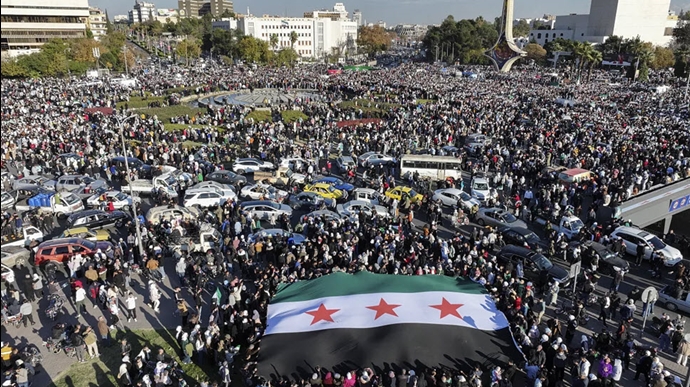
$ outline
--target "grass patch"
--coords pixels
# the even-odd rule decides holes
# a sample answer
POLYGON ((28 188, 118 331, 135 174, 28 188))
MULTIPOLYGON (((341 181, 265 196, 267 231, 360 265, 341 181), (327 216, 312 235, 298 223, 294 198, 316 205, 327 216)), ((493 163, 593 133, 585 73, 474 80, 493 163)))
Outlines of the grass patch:
POLYGON ((196 149, 200 148, 205 144, 198 142, 196 142, 188 140, 183 142, 182 143, 181 145, 183 149, 196 149))
POLYGON ((174 336, 174 331, 161 330, 148 330, 118 331, 117 336, 110 347, 99 346, 100 354, 99 358, 82 363, 75 363, 58 375, 49 386, 54 387, 70 387, 74 386, 87 387, 114 387, 120 385, 116 377, 121 363, 121 357, 119 340, 126 337, 132 346, 131 358, 133 363, 136 356, 145 345, 151 349, 151 356, 154 360, 159 348, 163 348, 167 354, 180 363, 185 373, 184 378, 190 386, 197 385, 199 381, 218 379, 212 367, 201 367, 193 363, 182 365, 179 356, 180 350, 174 336))
POLYGON ((308 119, 308 116, 304 113, 300 111, 296 110, 287 110, 281 112, 282 119, 285 123, 290 124, 300 120, 305 121, 308 119))
POLYGON ((150 96, 150 93, 147 92, 148 95, 145 97, 136 96, 132 97, 131 96, 129 101, 122 101, 117 103, 116 106, 118 109, 125 106, 126 103, 129 108, 136 108, 138 109, 143 108, 147 108, 150 102, 158 101, 163 102, 165 101, 165 97, 159 96, 150 96))
POLYGON ((361 109, 364 112, 372 112, 381 113, 389 111, 391 109, 396 109, 400 107, 400 104, 372 101, 365 99, 357 99, 349 101, 344 101, 340 103, 340 107, 346 109, 350 108, 357 110, 361 109))
POLYGON ((272 122, 272 115, 270 111, 264 110, 255 110, 251 112, 246 116, 246 120, 251 119, 252 119, 256 122, 272 122))
POLYGON ((174 105, 160 108, 156 108, 144 109, 136 113, 141 114, 146 114, 147 117, 157 116, 158 120, 166 124, 170 123, 170 118, 173 117, 185 116, 186 115, 193 116, 200 112, 205 114, 206 110, 205 108, 195 108, 185 105, 174 105))

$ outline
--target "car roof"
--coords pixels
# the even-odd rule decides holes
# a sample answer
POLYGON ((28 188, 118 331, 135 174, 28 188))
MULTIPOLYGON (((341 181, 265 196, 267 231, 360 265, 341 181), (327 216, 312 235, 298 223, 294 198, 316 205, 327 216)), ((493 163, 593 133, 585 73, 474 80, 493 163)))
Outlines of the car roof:
POLYGON ((343 204, 349 206, 354 205, 358 205, 371 206, 369 202, 361 200, 353 200, 343 204))
POLYGON ((531 249, 524 247, 510 244, 505 246, 499 251, 502 252, 511 252, 511 253, 523 255, 528 256, 530 252, 531 253, 535 253, 531 249))
POLYGON ((437 192, 447 192, 455 194, 460 195, 463 191, 457 188, 445 188, 437 190, 437 192))
POLYGON ((355 192, 361 192, 368 193, 379 192, 375 190, 374 189, 362 187, 359 187, 355 189, 355 192))
POLYGON ((524 236, 525 235, 532 233, 533 233, 533 231, 525 227, 505 227, 507 228, 503 228, 501 231, 505 232, 506 231, 513 231, 524 236))
POLYGON ((240 203, 240 207, 245 206, 264 205, 268 205, 273 206, 277 204, 277 203, 271 201, 265 200, 260 200, 256 201, 247 201, 240 203))
POLYGON ((78 243, 83 240, 81 239, 83 238, 68 237, 70 238, 57 238, 42 242, 38 247, 40 248, 43 247, 52 246, 61 244, 72 243, 78 243))
POLYGON ((624 226, 620 226, 613 232, 616 233, 623 232, 637 236, 646 240, 649 239, 653 238, 655 235, 644 230, 633 227, 624 226))

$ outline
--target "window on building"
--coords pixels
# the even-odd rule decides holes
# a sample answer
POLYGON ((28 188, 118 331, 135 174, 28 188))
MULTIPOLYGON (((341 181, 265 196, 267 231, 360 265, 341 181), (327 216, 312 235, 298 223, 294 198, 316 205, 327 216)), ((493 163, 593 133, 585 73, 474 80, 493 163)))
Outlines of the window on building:
POLYGON ((563 33, 560 33, 561 38, 563 35, 563 33))
POLYGON ((538 33, 537 38, 537 39, 541 39, 542 38, 542 34, 540 33, 538 33))
POLYGON ((664 32, 664 36, 673 36, 674 27, 667 27, 664 32))
POLYGON ((556 38, 556 33, 553 33, 552 36, 554 38, 556 38))

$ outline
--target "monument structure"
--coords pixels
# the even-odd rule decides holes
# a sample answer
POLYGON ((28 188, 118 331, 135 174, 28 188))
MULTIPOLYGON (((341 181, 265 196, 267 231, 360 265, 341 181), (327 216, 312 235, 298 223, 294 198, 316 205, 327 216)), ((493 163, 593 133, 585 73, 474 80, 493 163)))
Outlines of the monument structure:
POLYGON ((521 49, 514 43, 513 32, 513 24, 514 0, 503 0, 503 10, 501 18, 502 27, 500 31, 498 39, 495 45, 485 53, 492 61, 498 70, 502 72, 508 72, 512 66, 514 62, 522 57, 526 56, 526 52, 521 49))

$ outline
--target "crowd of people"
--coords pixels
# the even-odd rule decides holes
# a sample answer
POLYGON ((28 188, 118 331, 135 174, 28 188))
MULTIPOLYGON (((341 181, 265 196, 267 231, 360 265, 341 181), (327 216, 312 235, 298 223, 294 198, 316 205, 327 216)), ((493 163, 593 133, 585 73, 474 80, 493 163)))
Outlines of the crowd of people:
MULTIPOLYGON (((153 165, 169 165, 202 177, 239 157, 255 157, 276 163, 285 156, 312 160, 314 174, 324 168, 333 150, 354 156, 373 150, 399 158, 406 153, 440 154, 442 146, 455 146, 468 171, 489 173, 502 198, 522 197, 525 209, 558 212, 570 209, 588 220, 589 238, 614 246, 590 213, 654 187, 690 177, 690 120, 677 88, 661 94, 631 90, 627 85, 599 82, 548 87, 537 68, 520 69, 509 74, 487 72, 475 80, 449 75, 436 65, 406 64, 378 71, 344 73, 326 78, 324 65, 301 66, 291 71, 273 68, 228 68, 210 63, 204 68, 154 70, 135 73, 138 84, 134 90, 104 82, 86 85, 82 79, 2 80, 2 163, 16 174, 63 174, 73 171, 109 180, 115 185, 142 176, 127 176, 110 165, 111 157, 126 154, 153 165), (316 90, 320 99, 297 98, 286 104, 268 104, 273 111, 300 110, 309 118, 295 123, 255 122, 248 117, 252 106, 211 106, 172 120, 189 126, 181 131, 166 131, 166 123, 142 110, 127 109, 133 97, 162 96, 172 87, 186 87, 195 93, 269 88, 288 95, 296 89, 316 90), (590 169, 594 178, 565 188, 549 170, 549 166, 590 169), (463 151, 464 137, 479 132, 492 139, 492 143, 471 151, 463 151), (118 123, 132 113, 139 117, 124 124, 127 149, 122 149, 118 123), (382 121, 342 127, 339 122, 377 116, 382 121), (566 94, 579 102, 568 107, 555 102, 566 94), (113 116, 87 110, 97 107, 116 107, 113 116), (201 150, 182 146, 186 140, 205 144, 201 150), (351 100, 357 103, 344 108, 339 102, 351 100), (59 157, 70 152, 77 157, 59 157)), ((122 364, 116 375, 122 386, 167 384, 182 378, 175 360, 217 368, 213 381, 227 387, 236 376, 254 387, 268 382, 255 368, 269 300, 281 283, 311 279, 337 271, 353 273, 361 270, 392 275, 442 275, 467 277, 486 287, 507 317, 525 358, 496 367, 461 370, 389 370, 379 375, 368 368, 343 375, 320 366, 301 380, 280 379, 271 382, 282 386, 362 386, 375 384, 393 387, 482 385, 513 386, 519 373, 526 373, 527 386, 562 386, 569 370, 573 386, 616 387, 631 364, 654 387, 681 385, 666 371, 653 350, 636 348, 631 336, 635 297, 623 301, 615 288, 598 300, 602 316, 618 326, 614 335, 604 331, 594 338, 577 334, 588 299, 574 306, 566 321, 545 317, 547 307, 557 305, 559 285, 545 274, 538 284, 523 280, 521 265, 498 263, 494 252, 505 244, 495 229, 474 227, 470 233, 445 231, 441 206, 431 201, 428 189, 426 200, 416 206, 401 200, 390 219, 361 213, 341 222, 315 217, 302 220, 278 219, 282 228, 302 232, 307 241, 297 246, 287 237, 248 240, 261 221, 244 214, 235 201, 205 212, 202 218, 222 232, 222 252, 212 256, 196 256, 168 248, 166 236, 171 229, 199 227, 199 221, 166 220, 158 227, 140 226, 145 254, 137 249, 136 222, 130 222, 113 248, 90 257, 75 256, 68 262, 69 292, 78 314, 90 313, 89 299, 103 311, 96 328, 80 325, 70 328, 69 340, 79 361, 99 356, 98 345, 111 345, 111 332, 138 318, 136 310, 146 307, 158 315, 164 285, 175 289, 177 353, 151 355, 149 348, 133 356, 130 343, 122 342, 122 364), (133 275, 144 274, 146 292, 138 293, 130 284, 133 275), (175 278, 164 280, 174 266, 175 278)), ((17 287, 3 282, 3 295, 10 308, 19 308, 27 323, 33 324, 32 310, 42 295, 42 279, 23 269, 17 287)), ((382 192, 401 183, 422 187, 416 176, 402 177, 394 166, 367 169, 362 182, 382 192)), ((690 351, 688 341, 671 339, 678 326, 664 317, 660 350, 678 352, 678 363, 684 364, 690 351)), ((47 295, 63 292, 54 277, 46 279, 47 295)), ((42 220, 36 226, 50 233, 58 221, 42 220)), ((683 271, 675 278, 680 289, 689 286, 683 271)), ((3 351, 3 361, 12 368, 17 361, 3 351)), ((17 218, 7 213, 5 218, 16 227, 17 218)), ((62 341, 64 332, 57 331, 51 337, 62 341)), ((560 243, 557 232, 548 237, 560 243)))

